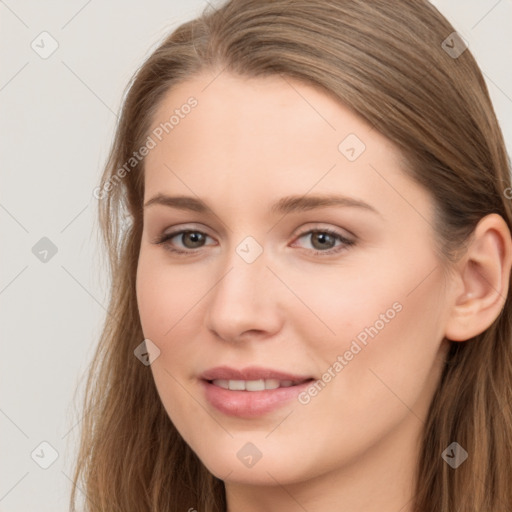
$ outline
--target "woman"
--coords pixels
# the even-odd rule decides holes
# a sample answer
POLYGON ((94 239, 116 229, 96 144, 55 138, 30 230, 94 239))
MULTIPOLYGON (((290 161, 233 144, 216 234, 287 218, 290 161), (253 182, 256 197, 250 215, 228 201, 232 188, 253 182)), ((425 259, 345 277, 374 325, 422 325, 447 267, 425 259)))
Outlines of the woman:
POLYGON ((430 3, 420 0, 373 2, 354 0, 289 1, 232 0, 175 30, 138 70, 127 93, 111 153, 98 190, 101 227, 109 252, 113 279, 110 309, 88 382, 85 417, 75 479, 86 496, 86 510, 175 511, 337 510, 427 512, 512 510, 512 353, 510 285, 512 209, 504 193, 510 186, 510 162, 482 74, 462 38, 430 3))

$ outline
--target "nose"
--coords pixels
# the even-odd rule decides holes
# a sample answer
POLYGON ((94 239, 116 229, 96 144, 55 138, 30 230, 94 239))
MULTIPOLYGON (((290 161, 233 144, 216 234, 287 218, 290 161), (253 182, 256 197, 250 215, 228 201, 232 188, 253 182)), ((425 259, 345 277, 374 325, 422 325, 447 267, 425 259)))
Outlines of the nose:
POLYGON ((218 338, 226 342, 235 343, 252 339, 264 339, 270 337, 280 330, 283 319, 282 315, 283 309, 281 299, 285 290, 283 285, 267 266, 268 261, 264 250, 253 262, 242 257, 233 249, 219 273, 219 277, 208 296, 208 300, 206 316, 206 326, 218 338))

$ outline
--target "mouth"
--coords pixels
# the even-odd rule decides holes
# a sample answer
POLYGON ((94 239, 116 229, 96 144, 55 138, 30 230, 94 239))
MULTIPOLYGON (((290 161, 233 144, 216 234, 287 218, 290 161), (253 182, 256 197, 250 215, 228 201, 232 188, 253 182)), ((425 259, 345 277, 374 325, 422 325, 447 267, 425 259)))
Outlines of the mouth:
POLYGON ((228 416, 248 419, 260 417, 286 405, 296 398, 299 393, 307 388, 315 379, 309 376, 301 376, 259 367, 251 367, 240 370, 227 367, 217 367, 204 372, 200 378, 206 400, 218 411, 228 416))
POLYGON ((200 375, 202 379, 211 382, 218 381, 222 386, 223 381, 228 381, 228 387, 230 382, 240 382, 249 383, 249 388, 256 382, 265 381, 265 385, 270 385, 269 390, 274 388, 271 386, 276 386, 276 380, 279 387, 289 387, 313 378, 309 375, 299 375, 263 367, 256 366, 252 366, 241 369, 238 369, 226 366, 218 366, 207 370, 200 375))
POLYGON ((296 380, 261 379, 255 380, 237 380, 217 379, 206 381, 213 385, 227 390, 236 391, 245 391, 252 392, 270 390, 281 388, 286 388, 296 386, 304 383, 314 381, 311 377, 310 379, 296 380))

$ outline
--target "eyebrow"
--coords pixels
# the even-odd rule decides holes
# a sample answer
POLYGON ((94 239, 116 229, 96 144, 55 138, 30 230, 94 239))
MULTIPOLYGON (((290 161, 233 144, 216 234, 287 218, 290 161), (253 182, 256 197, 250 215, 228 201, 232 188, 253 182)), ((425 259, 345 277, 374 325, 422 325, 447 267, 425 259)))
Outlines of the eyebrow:
MULTIPOLYGON (((280 199, 270 207, 270 211, 275 214, 282 214, 297 213, 318 208, 326 208, 330 206, 338 206, 345 207, 360 208, 380 215, 380 213, 372 206, 359 199, 351 197, 336 195, 310 195, 306 196, 287 196, 280 199)), ((158 194, 144 203, 144 208, 157 204, 180 210, 185 210, 209 214, 214 214, 213 210, 203 201, 194 197, 188 196, 170 196, 163 194, 158 194)))
MULTIPOLYGON (((270 211, 275 214, 283 214, 296 213, 309 210, 334 206, 345 207, 354 207, 363 209, 380 215, 380 213, 372 206, 362 200, 350 197, 338 195, 315 195, 301 196, 294 195, 283 197, 271 206, 270 211)), ((189 196, 170 196, 163 194, 158 194, 150 199, 144 204, 144 208, 157 204, 173 208, 204 213, 215 214, 212 210, 206 203, 199 199, 189 196)))

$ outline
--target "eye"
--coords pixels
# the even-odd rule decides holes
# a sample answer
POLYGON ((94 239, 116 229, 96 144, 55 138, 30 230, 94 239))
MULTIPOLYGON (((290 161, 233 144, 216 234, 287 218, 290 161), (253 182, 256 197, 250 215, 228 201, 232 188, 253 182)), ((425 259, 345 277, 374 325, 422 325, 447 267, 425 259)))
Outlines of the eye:
MULTIPOLYGON (((199 230, 185 229, 169 233, 165 233, 152 243, 163 245, 167 250, 177 254, 193 254, 204 246, 207 238, 211 238, 205 233, 199 230), (175 238, 181 242, 181 248, 177 247, 173 240, 175 238)), ((296 240, 308 237, 311 239, 312 250, 315 255, 328 255, 340 252, 355 244, 355 241, 349 239, 342 234, 334 230, 326 228, 327 229, 314 229, 304 232, 298 236, 296 240), (341 242, 336 247, 336 241, 341 242)))
POLYGON ((200 249, 203 245, 207 237, 210 238, 206 233, 196 230, 182 230, 165 234, 158 238, 154 243, 164 245, 166 249, 170 250, 172 252, 184 254, 185 253, 193 253, 195 249, 200 249), (182 245, 186 250, 183 250, 175 247, 171 240, 175 238, 181 241, 182 245))
POLYGON ((297 240, 307 237, 310 238, 313 251, 315 255, 328 255, 337 253, 344 250, 349 246, 354 245, 354 241, 347 238, 337 231, 330 229, 313 229, 315 230, 310 230, 303 233, 298 236, 297 240), (336 240, 340 241, 340 245, 336 246, 336 240))

